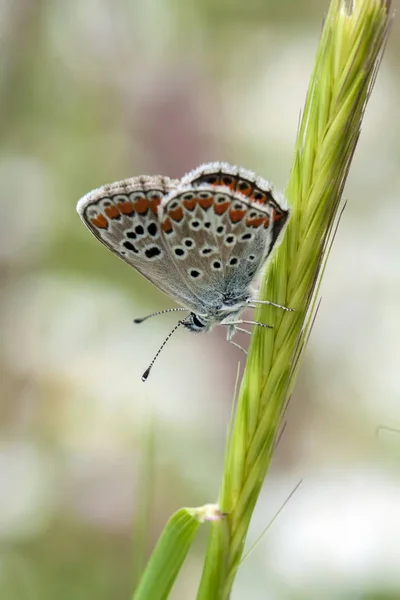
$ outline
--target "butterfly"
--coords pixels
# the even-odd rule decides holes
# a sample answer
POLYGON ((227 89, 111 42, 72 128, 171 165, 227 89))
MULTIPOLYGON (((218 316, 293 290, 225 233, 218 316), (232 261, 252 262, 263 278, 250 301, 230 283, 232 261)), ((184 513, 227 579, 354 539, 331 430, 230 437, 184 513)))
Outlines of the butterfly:
MULTIPOLYGON (((179 322, 163 343, 141 380, 145 381, 155 360, 174 331, 181 325, 193 332, 206 332, 216 325, 227 326, 227 340, 242 349, 231 339, 237 331, 248 331, 238 326, 243 323, 254 323, 240 319, 243 310, 260 302, 291 310, 274 303, 255 299, 254 283, 284 231, 290 212, 285 199, 265 180, 248 170, 221 162, 212 162, 201 165, 179 180, 161 176, 138 176, 103 186, 88 193, 79 200, 76 209, 83 222, 100 242, 183 307, 168 309, 134 321, 139 323, 156 314, 177 310, 185 310, 190 313, 179 322)), ((255 323, 268 328, 267 324, 255 323)))

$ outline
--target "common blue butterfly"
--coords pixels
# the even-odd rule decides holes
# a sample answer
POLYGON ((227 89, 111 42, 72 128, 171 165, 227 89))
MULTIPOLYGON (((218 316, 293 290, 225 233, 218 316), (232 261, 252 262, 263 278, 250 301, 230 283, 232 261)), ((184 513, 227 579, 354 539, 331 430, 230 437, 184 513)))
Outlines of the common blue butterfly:
POLYGON ((161 176, 140 176, 103 186, 88 193, 77 203, 77 211, 87 227, 106 247, 135 269, 184 308, 171 310, 187 310, 190 314, 181 320, 165 341, 141 379, 146 380, 155 359, 172 333, 180 324, 194 332, 206 332, 216 325, 227 326, 227 339, 233 343, 232 338, 241 323, 246 323, 240 317, 245 308, 260 302, 255 299, 254 282, 283 233, 289 216, 289 209, 283 196, 275 191, 269 183, 248 170, 221 162, 202 164, 179 180, 161 176))

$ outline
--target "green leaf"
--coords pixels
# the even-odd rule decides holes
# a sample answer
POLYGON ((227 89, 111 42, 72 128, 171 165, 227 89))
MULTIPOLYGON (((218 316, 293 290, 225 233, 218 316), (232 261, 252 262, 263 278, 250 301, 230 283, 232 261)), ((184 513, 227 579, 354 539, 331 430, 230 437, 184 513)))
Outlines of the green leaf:
POLYGON ((199 526, 203 521, 220 521, 224 516, 215 505, 206 505, 199 508, 183 508, 177 511, 169 520, 154 550, 133 596, 132 600, 163 600, 167 598, 194 539, 199 526))

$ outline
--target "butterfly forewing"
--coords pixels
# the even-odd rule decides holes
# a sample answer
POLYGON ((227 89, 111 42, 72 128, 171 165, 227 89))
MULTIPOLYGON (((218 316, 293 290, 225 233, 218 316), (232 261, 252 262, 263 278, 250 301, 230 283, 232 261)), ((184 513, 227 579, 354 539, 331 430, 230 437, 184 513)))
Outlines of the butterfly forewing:
POLYGON ((176 269, 164 245, 162 226, 158 217, 158 210, 162 200, 170 191, 175 189, 178 182, 165 177, 141 177, 129 179, 113 184, 104 186, 87 194, 79 201, 77 209, 83 221, 96 237, 108 248, 162 290, 181 303, 185 303, 186 297, 189 302, 188 306, 192 308, 190 301, 192 294, 183 282, 179 281, 176 269))

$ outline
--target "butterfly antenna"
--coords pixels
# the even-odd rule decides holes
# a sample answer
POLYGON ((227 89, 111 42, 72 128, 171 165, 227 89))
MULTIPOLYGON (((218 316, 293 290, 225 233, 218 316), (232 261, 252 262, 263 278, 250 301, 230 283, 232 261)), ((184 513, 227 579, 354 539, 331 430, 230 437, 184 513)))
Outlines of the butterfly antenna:
POLYGON ((152 317, 171 312, 182 311, 187 311, 187 308, 176 307, 174 308, 166 309, 152 313, 142 318, 137 318, 132 321, 136 324, 139 324, 152 317))
POLYGON ((168 341, 175 332, 184 322, 184 320, 180 320, 177 324, 168 335, 164 341, 155 355, 149 366, 143 374, 141 378, 141 379, 144 383, 146 381, 155 362, 157 358, 158 357, 168 341))

